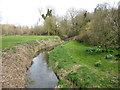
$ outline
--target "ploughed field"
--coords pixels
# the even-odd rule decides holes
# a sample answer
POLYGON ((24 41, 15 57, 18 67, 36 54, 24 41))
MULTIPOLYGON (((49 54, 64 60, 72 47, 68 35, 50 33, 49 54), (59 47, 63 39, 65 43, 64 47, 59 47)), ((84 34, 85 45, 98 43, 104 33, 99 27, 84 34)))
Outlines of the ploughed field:
POLYGON ((102 47, 95 47, 80 43, 79 43, 76 41, 71 41, 66 43, 65 43, 62 45, 58 46, 51 51, 50 50, 49 59, 50 59, 49 62, 51 66, 54 71, 58 76, 59 77, 59 81, 57 87, 62 88, 68 88, 72 87, 77 88, 117 88, 118 86, 119 77, 118 76, 118 62, 119 58, 116 56, 118 53, 118 51, 111 49, 107 50, 110 52, 106 53, 102 47))

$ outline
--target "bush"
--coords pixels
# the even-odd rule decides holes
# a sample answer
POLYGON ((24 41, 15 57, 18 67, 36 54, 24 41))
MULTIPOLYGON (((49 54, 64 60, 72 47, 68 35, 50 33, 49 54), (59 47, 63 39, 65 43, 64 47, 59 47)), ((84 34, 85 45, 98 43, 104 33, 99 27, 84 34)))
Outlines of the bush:
POLYGON ((86 53, 87 52, 90 54, 99 54, 104 52, 104 50, 102 49, 96 48, 98 49, 86 49, 86 53))
POLYGON ((101 66, 101 61, 99 59, 99 61, 95 63, 95 67, 97 67, 101 66))
POLYGON ((108 54, 110 55, 106 55, 105 59, 110 59, 114 58, 114 55, 108 54))
POLYGON ((60 34, 62 35, 59 35, 62 40, 63 38, 63 40, 68 38, 68 36, 64 34, 60 34))

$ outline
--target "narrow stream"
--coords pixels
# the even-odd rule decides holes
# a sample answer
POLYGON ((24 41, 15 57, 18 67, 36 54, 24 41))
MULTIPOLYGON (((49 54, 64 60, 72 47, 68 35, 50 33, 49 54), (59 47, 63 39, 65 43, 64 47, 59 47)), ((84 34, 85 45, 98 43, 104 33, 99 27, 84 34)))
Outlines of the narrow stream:
POLYGON ((54 72, 52 71, 54 70, 49 69, 48 66, 47 61, 48 63, 48 53, 47 52, 43 52, 41 53, 36 57, 33 59, 33 63, 28 72, 27 79, 27 84, 26 88, 54 88, 56 85, 58 81, 58 80, 54 72))

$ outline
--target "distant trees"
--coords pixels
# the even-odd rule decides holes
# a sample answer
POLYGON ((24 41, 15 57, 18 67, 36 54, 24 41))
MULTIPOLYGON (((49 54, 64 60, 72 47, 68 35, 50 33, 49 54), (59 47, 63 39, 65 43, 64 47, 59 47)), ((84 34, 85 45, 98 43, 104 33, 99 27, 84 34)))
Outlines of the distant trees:
POLYGON ((66 17, 62 18, 62 20, 60 22, 60 27, 62 32, 61 33, 65 34, 69 37, 73 37, 77 35, 79 35, 80 32, 85 25, 86 21, 87 20, 84 20, 86 17, 84 17, 84 14, 86 14, 86 15, 87 17, 87 14, 88 13, 84 13, 87 11, 82 10, 84 11, 78 11, 73 8, 70 8, 67 12, 67 13, 66 17))
POLYGON ((57 33, 57 28, 56 21, 56 17, 52 15, 52 9, 50 10, 51 9, 47 9, 47 13, 45 14, 43 14, 41 15, 44 20, 44 24, 43 27, 45 31, 46 31, 48 35, 56 35, 57 33))
POLYGON ((77 14, 77 10, 74 8, 70 8, 67 12, 68 17, 70 21, 69 21, 71 25, 70 29, 71 28, 69 31, 69 37, 75 36, 76 34, 76 22, 75 18, 77 14))
POLYGON ((110 44, 110 40, 112 39, 111 32, 112 34, 111 30, 111 26, 109 20, 112 18, 108 17, 109 13, 109 10, 107 8, 107 4, 100 4, 102 5, 99 4, 96 9, 96 12, 94 14, 95 18, 93 20, 93 25, 94 33, 96 34, 96 38, 98 42, 97 41, 97 45, 100 44, 98 45, 103 45, 104 46, 106 51, 107 51, 107 47, 108 48, 110 44))
POLYGON ((57 32, 56 17, 52 16, 51 17, 47 17, 45 20, 44 25, 44 29, 48 34, 49 35, 55 35, 57 32))
POLYGON ((119 38, 118 32, 119 34, 118 27, 118 9, 113 7, 111 8, 109 4, 105 3, 103 4, 98 4, 98 6, 96 7, 94 12, 89 14, 88 15, 89 19, 87 20, 90 21, 86 23, 83 30, 79 32, 81 33, 79 35, 76 39, 80 41, 82 41, 86 43, 88 43, 92 45, 100 45, 104 46, 104 47, 106 51, 106 53, 109 47, 118 48, 118 36, 119 38))
POLYGON ((70 26, 70 21, 64 18, 64 19, 60 21, 60 26, 59 24, 60 32, 60 33, 64 35, 68 35, 69 37, 70 33, 71 25, 70 26))
POLYGON ((30 29, 29 35, 41 35, 44 34, 42 35, 48 34, 44 31, 43 26, 35 26, 35 27, 30 29))
POLYGON ((120 48, 120 41, 119 43, 120 37, 120 6, 116 7, 111 6, 107 3, 103 3, 105 4, 98 4, 94 10, 94 12, 88 12, 85 10, 77 10, 73 8, 71 8, 69 9, 64 17, 58 17, 54 15, 53 14, 53 10, 51 9, 47 9, 47 13, 45 14, 41 14, 41 16, 44 21, 43 25, 39 25, 29 29, 24 27, 18 27, 6 25, 2 25, 2 29, 3 35, 22 35, 26 34, 33 35, 57 35, 68 38, 71 37, 73 37, 78 41, 90 44, 91 45, 101 45, 105 48, 106 52, 109 47, 116 48, 120 48))
POLYGON ((30 29, 27 27, 16 26, 7 24, 0 24, 0 28, 1 26, 0 30, 2 33, 2 35, 27 35, 25 34, 29 35, 29 33, 31 29, 30 29))

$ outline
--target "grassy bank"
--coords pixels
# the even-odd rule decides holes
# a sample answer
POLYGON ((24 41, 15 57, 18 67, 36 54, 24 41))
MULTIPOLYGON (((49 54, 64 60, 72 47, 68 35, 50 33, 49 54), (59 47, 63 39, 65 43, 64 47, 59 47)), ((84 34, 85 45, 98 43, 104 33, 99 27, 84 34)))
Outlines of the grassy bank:
MULTIPOLYGON (((2 36, 2 49, 9 48, 13 46, 14 46, 28 42, 32 42, 38 40, 45 40, 59 37, 57 36, 2 36)), ((1 48, 0 47, 0 49, 1 49, 1 48)))
POLYGON ((2 53, 2 76, 1 74, 2 78, 2 88, 25 88, 26 82, 26 75, 28 72, 28 70, 30 67, 31 66, 33 57, 34 57, 39 54, 42 50, 49 50, 62 43, 63 43, 59 37, 55 36, 35 36, 37 37, 28 36, 24 37, 24 40, 29 42, 25 43, 22 43, 25 41, 21 41, 21 36, 15 36, 17 37, 11 36, 17 39, 14 40, 10 39, 7 37, 6 41, 8 39, 9 41, 5 44, 9 43, 8 44, 16 42, 20 42, 19 44, 21 43, 21 45, 15 44, 12 44, 14 45, 8 48, 10 49, 5 50, 4 48, 0 54, 2 53), (31 38, 32 40, 29 39, 31 38), (33 41, 35 42, 30 42, 33 41), (35 39, 36 37, 36 41, 35 39), (14 42, 11 42, 12 41, 14 42))
POLYGON ((95 87, 100 88, 113 88, 118 87, 118 61, 117 61, 115 56, 113 56, 119 52, 111 50, 113 51, 108 53, 102 52, 102 50, 100 48, 88 46, 89 45, 82 44, 75 41, 71 41, 69 42, 64 44, 57 47, 51 51, 49 56, 50 58, 50 64, 53 69, 57 75, 58 75, 60 79, 58 83, 57 87, 68 88, 73 87, 78 88, 76 87, 83 88, 91 88, 95 87))

